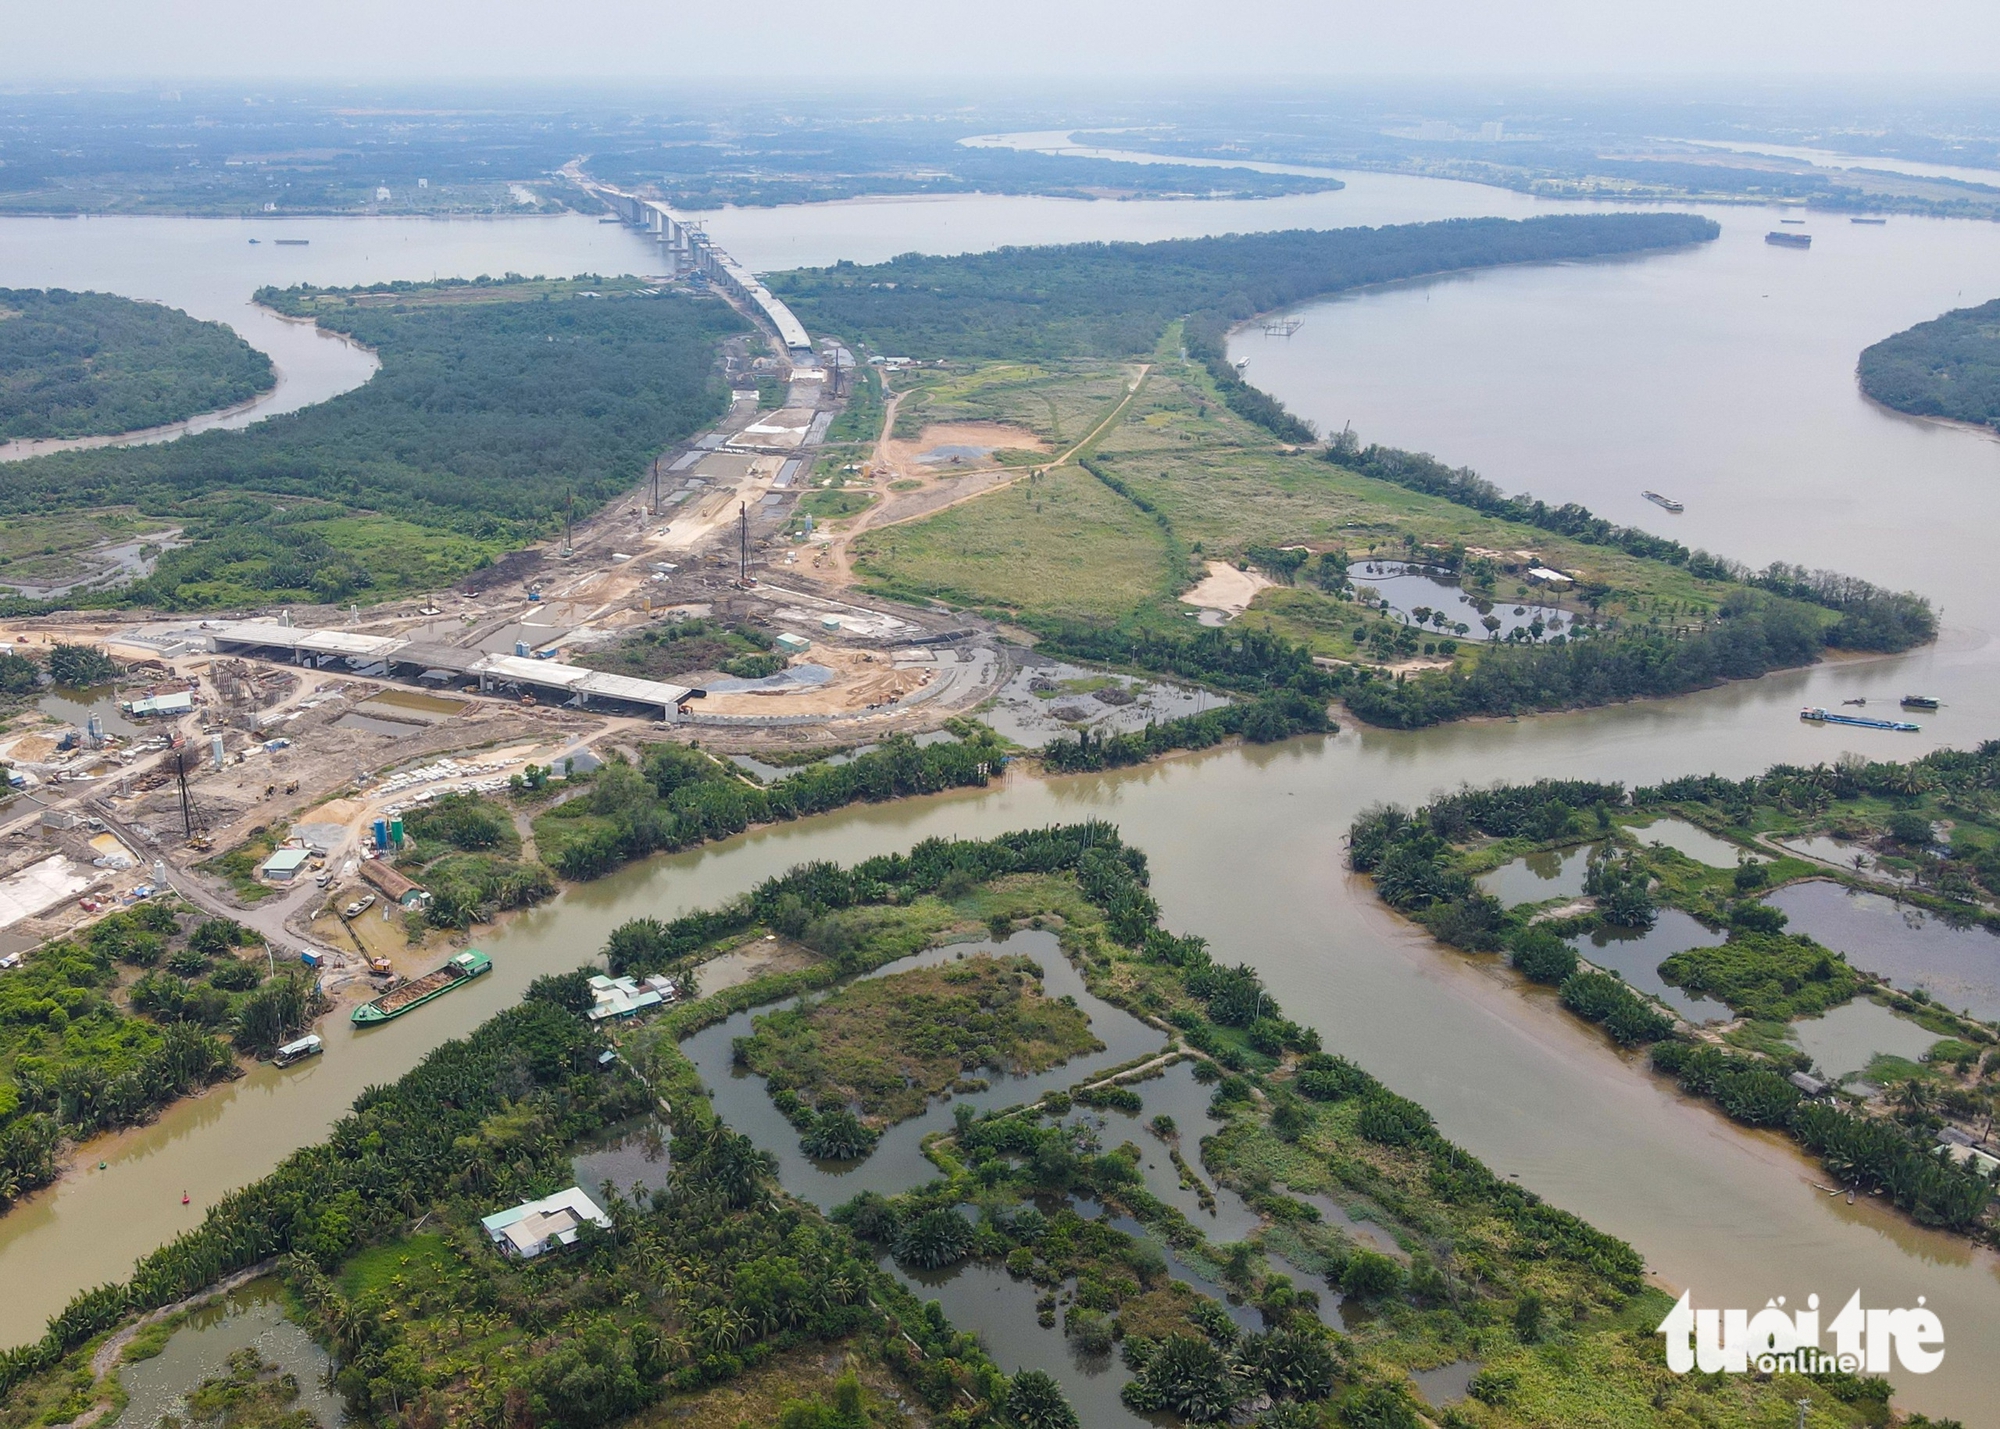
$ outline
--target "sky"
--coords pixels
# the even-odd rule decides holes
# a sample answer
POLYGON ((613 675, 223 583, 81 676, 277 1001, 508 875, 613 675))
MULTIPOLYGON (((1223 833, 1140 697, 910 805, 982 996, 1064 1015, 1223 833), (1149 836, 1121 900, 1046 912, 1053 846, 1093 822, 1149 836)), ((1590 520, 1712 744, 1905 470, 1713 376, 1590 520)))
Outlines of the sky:
POLYGON ((2000 74, 2000 0, 1232 0, 856 0, 747 6, 732 0, 255 0, 0 0, 0 86, 16 89, 92 81, 313 80, 673 79, 934 81, 1178 77, 1492 75, 1547 77, 1633 75, 1971 77, 2000 74))

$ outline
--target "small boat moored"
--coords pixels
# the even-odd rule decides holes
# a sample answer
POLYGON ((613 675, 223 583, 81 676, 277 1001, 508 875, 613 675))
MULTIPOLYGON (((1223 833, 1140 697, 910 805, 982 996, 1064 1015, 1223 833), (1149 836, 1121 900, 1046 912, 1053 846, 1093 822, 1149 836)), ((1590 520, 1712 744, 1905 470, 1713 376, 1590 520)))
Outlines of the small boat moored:
POLYGON ((1919 732, 1920 726, 1912 723, 1832 713, 1821 707, 1806 707, 1800 711, 1800 718, 1808 722, 1825 723, 1900 732, 1919 732))
POLYGON ((278 1048, 273 1059, 275 1066, 285 1067, 324 1052, 323 1040, 317 1034, 308 1034, 278 1048))
POLYGON ((1935 697, 1923 695, 1904 695, 1900 702, 1903 708, 1925 711, 1937 711, 1940 707, 1940 701, 1935 697))

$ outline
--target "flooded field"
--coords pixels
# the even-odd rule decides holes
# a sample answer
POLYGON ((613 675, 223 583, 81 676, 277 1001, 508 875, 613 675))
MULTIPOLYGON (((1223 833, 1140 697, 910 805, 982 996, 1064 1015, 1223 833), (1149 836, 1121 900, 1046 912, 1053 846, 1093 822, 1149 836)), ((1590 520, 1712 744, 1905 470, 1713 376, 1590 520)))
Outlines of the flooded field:
POLYGON ((1516 629, 1528 633, 1538 620, 1548 636, 1566 632, 1574 615, 1560 608, 1544 593, 1532 590, 1526 597, 1504 590, 1485 598, 1465 591, 1455 576, 1432 568, 1395 561, 1355 562, 1348 574, 1359 596, 1371 591, 1400 615, 1439 634, 1484 641, 1490 635, 1483 622, 1489 615, 1500 623, 1491 633, 1504 641, 1516 629), (1442 622, 1430 617, 1441 613, 1442 622))
POLYGON ((327 1355, 302 1328, 285 1318, 276 1279, 256 1280, 191 1312, 157 1356, 124 1366, 119 1376, 130 1403, 113 1421, 124 1429, 152 1429, 164 1418, 182 1415, 184 1397, 205 1379, 227 1373, 229 1355, 249 1347, 296 1378, 301 1391, 294 1408, 309 1414, 324 1429, 338 1429, 350 1421, 339 1398, 321 1384, 330 1362, 327 1355))

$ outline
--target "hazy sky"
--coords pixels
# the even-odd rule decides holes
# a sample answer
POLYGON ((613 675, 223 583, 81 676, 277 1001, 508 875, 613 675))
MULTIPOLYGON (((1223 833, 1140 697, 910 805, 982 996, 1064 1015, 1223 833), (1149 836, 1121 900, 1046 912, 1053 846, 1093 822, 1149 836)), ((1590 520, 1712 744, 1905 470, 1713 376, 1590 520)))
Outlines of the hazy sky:
POLYGON ((554 81, 598 73, 628 78, 819 76, 824 78, 1105 76, 1129 79, 1148 75, 1685 74, 1991 75, 2000 72, 2000 0, 1232 0, 827 0, 755 5, 681 0, 0 0, 0 83, 13 88, 87 79, 468 79, 537 75, 554 81))

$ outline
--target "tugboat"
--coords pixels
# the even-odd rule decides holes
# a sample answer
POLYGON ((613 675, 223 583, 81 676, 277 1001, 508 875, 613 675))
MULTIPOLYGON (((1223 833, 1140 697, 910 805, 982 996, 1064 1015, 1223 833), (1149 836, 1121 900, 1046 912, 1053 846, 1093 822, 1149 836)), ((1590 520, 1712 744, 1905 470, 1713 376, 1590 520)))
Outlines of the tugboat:
POLYGON ((1925 711, 1937 711, 1940 707, 1940 701, 1935 697, 1923 695, 1904 695, 1900 702, 1903 708, 1925 711))

